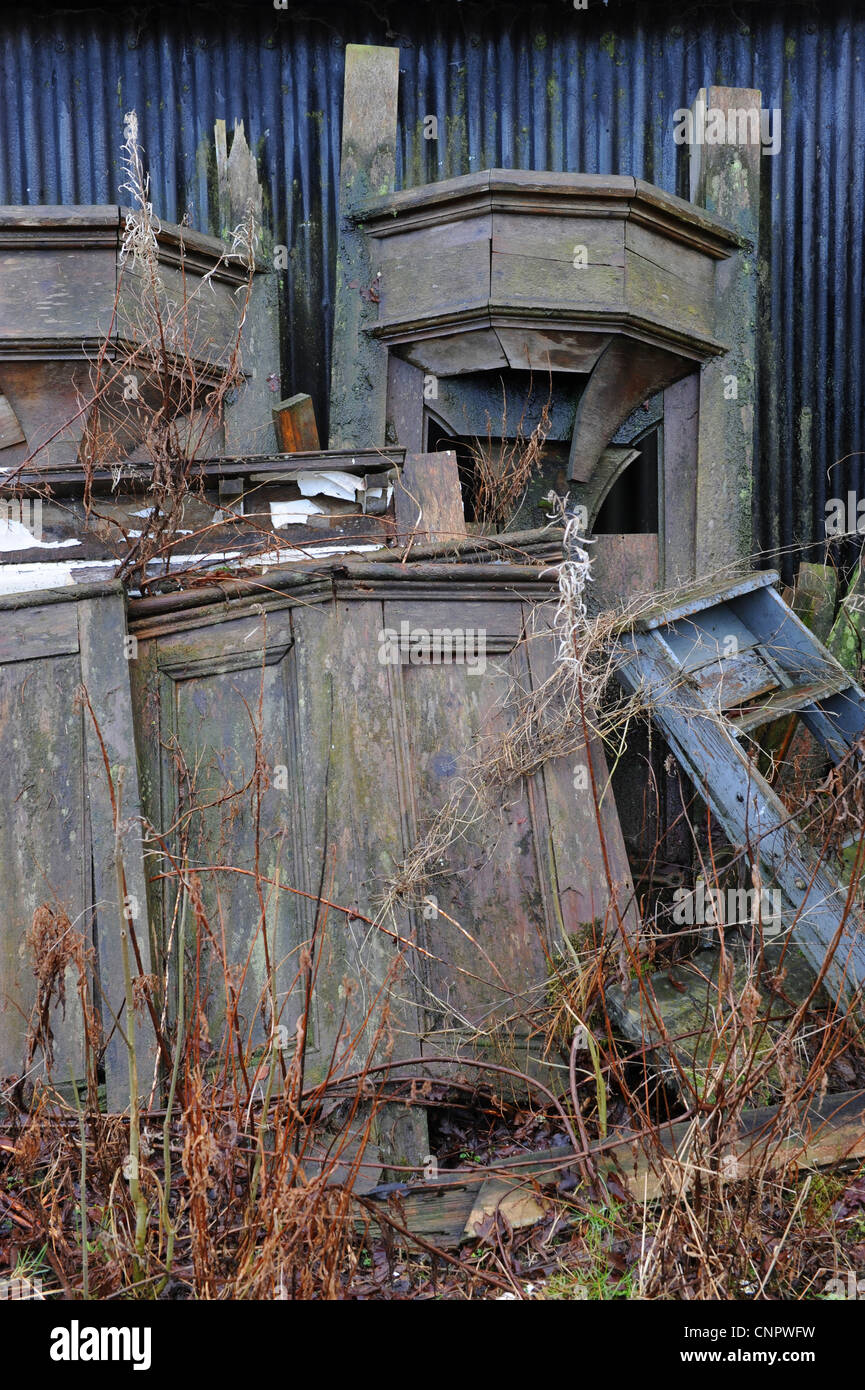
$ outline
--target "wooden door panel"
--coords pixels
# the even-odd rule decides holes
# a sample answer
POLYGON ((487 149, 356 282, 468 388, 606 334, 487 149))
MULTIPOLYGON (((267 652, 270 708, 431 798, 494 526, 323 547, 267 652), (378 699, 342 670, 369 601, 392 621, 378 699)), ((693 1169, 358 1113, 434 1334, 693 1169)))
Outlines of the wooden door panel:
MULTIPOLYGON (((448 1012, 472 1025, 490 1024, 494 1016, 514 1013, 515 1002, 530 1003, 532 983, 546 976, 545 947, 548 929, 541 890, 532 809, 524 783, 518 783, 502 801, 497 813, 462 827, 458 838, 435 860, 430 888, 435 900, 433 915, 426 917, 425 947, 438 958, 429 967, 427 1012, 431 1027, 449 1026, 448 1012)), ((473 751, 503 733, 508 723, 504 705, 510 676, 501 670, 471 677, 463 664, 408 666, 401 669, 408 744, 408 763, 414 819, 421 833, 434 815, 450 801, 454 788, 469 769, 473 751)), ((472 810, 468 792, 454 808, 455 817, 472 810)))
MULTIPOLYGON (((300 854, 299 793, 294 721, 296 675, 291 620, 287 609, 231 619, 211 613, 209 623, 198 616, 182 629, 141 643, 141 680, 136 697, 158 720, 158 737, 145 740, 147 813, 170 839, 172 850, 198 878, 204 914, 198 958, 187 957, 187 978, 201 990, 213 1047, 224 1043, 229 1020, 245 1051, 266 1045, 276 1024, 293 1033, 302 1005, 301 950, 309 934, 309 915, 303 899, 287 890, 298 886, 300 854), (230 972, 235 1005, 230 1021, 226 969, 230 972)), ((169 941, 178 888, 176 877, 157 894, 164 952, 169 941)), ((309 1036, 310 1050, 317 1044, 314 1025, 309 1036)))

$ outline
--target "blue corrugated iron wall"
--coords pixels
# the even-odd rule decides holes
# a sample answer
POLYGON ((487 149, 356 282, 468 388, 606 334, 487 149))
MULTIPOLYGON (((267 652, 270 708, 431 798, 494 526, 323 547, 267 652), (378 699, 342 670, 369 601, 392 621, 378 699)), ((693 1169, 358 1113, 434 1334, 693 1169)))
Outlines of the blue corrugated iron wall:
POLYGON ((756 530, 759 543, 771 549, 822 536, 825 497, 863 490, 863 209, 865 202, 865 16, 858 5, 689 7, 678 22, 671 6, 594 5, 587 14, 566 2, 524 7, 415 3, 279 12, 263 1, 252 6, 86 12, 26 17, 5 10, 0 17, 3 98, 0 104, 0 203, 103 202, 119 199, 118 156, 124 111, 137 109, 157 208, 164 217, 215 229, 213 121, 242 118, 267 188, 273 238, 291 249, 285 289, 284 385, 312 392, 323 422, 327 395, 343 53, 346 41, 396 44, 401 50, 399 182, 409 184, 495 165, 636 174, 674 192, 687 193, 682 155, 672 140, 672 113, 706 84, 761 87, 764 105, 783 109, 782 152, 764 163, 756 530), (423 117, 438 116, 438 141, 423 140, 423 117))

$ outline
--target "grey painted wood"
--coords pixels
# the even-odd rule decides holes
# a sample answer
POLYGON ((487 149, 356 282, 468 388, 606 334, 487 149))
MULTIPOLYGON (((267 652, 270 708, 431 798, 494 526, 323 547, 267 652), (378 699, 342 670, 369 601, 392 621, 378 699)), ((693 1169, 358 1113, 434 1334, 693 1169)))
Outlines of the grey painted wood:
POLYGON ((399 56, 398 49, 349 44, 346 48, 339 200, 340 224, 338 237, 329 438, 331 447, 366 447, 384 445, 387 351, 365 333, 378 319, 378 260, 352 218, 364 201, 394 188, 399 56))
MULTIPOLYGON (((128 664, 124 655, 124 599, 120 585, 112 584, 47 593, 7 596, 2 603, 4 644, 0 653, 0 737, 7 794, 0 809, 0 960, 3 994, 0 1003, 0 1070, 18 1072, 24 1059, 24 1038, 33 995, 32 965, 22 945, 36 908, 44 903, 62 908, 96 954, 98 981, 93 985, 96 1005, 108 1001, 102 1017, 107 1036, 111 1029, 111 1010, 121 1014, 125 997, 120 947, 121 910, 114 866, 114 826, 106 768, 92 718, 77 696, 81 687, 87 691, 105 748, 112 780, 117 783, 123 770, 122 842, 127 884, 145 974, 150 970, 136 759, 128 664)), ((66 1014, 56 1007, 51 1021, 57 1040, 54 1076, 60 1084, 83 1075, 83 1029, 74 969, 66 979, 66 1014)), ((128 1101, 127 1056, 116 1031, 104 1056, 109 1107, 122 1108, 128 1101)), ((148 1091, 153 1069, 153 1037, 147 1023, 139 1027, 139 1081, 148 1091)))

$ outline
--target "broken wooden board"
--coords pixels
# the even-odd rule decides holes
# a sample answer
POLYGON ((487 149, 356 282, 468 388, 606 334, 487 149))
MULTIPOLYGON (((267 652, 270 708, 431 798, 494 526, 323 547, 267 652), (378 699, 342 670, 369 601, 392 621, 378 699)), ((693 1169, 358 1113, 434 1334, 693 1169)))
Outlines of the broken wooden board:
POLYGON ((387 349, 366 332, 378 323, 378 264, 370 245, 353 218, 366 199, 392 192, 395 182, 399 49, 346 44, 339 196, 339 223, 334 311, 329 440, 331 447, 367 447, 384 445, 387 373, 387 349))
MULTIPOLYGON (((26 1031, 35 991, 32 962, 22 944, 37 909, 46 903, 63 909, 87 946, 98 945, 98 965, 93 982, 95 1007, 102 1012, 106 1038, 105 1068, 109 1108, 117 1110, 128 1104, 128 1057, 113 1019, 123 1020, 126 995, 120 933, 133 927, 145 976, 151 967, 137 766, 122 585, 111 583, 0 597, 0 736, 7 793, 0 810, 0 1074, 20 1074, 26 1051, 26 1031), (122 775, 123 787, 118 845, 124 864, 126 900, 119 902, 112 800, 122 775), (86 690, 93 714, 79 700, 80 689, 86 690), (109 787, 105 759, 110 766, 113 790, 109 787)), ((66 1008, 52 1007, 52 1026, 56 1036, 55 1078, 61 1084, 84 1076, 83 1032, 74 965, 69 965, 66 1008)), ((145 1015, 137 1024, 139 1083, 146 1093, 153 1073, 154 1037, 145 1015)))
MULTIPOLYGON (((417 1186, 391 1184, 365 1193, 365 1210, 373 1215, 379 1202, 414 1235, 446 1249, 477 1238, 500 1210, 513 1227, 533 1224, 556 1203, 568 1200, 553 1190, 563 1179, 578 1176, 578 1156, 568 1145, 507 1158, 493 1165, 441 1175, 417 1186)), ((738 1137, 723 1156, 719 1171, 710 1175, 723 1183, 740 1180, 767 1164, 777 1172, 791 1165, 808 1171, 865 1156, 865 1098, 860 1091, 829 1095, 817 1104, 800 1103, 784 1120, 781 1136, 776 1131, 782 1108, 774 1105, 743 1111, 738 1137)), ((658 1140, 620 1133, 588 1148, 587 1155, 602 1181, 607 1176, 626 1183, 635 1201, 647 1203, 691 1189, 696 1175, 709 1176, 689 1160, 698 1120, 685 1120, 658 1126, 658 1140)))
POLYGON ((465 538, 467 533, 456 453, 451 450, 434 453, 408 453, 397 481, 395 499, 396 530, 399 540, 404 543, 415 535, 419 541, 430 543, 456 541, 465 538))
POLYGON ((800 691, 792 706, 835 762, 842 758, 865 727, 865 695, 772 587, 778 577, 771 571, 739 579, 722 588, 701 583, 665 611, 662 607, 635 624, 635 631, 621 642, 623 661, 616 675, 629 690, 639 690, 654 721, 660 727, 679 762, 734 846, 752 845, 766 889, 779 889, 798 945, 817 972, 826 969, 826 983, 834 997, 846 1000, 865 979, 865 942, 855 914, 847 914, 847 888, 819 858, 778 797, 758 771, 742 743, 746 733, 710 701, 693 676, 704 662, 739 658, 741 628, 747 629, 747 649, 757 651, 776 675, 779 688, 800 691), (835 943, 835 958, 827 964, 827 951, 835 943))
MULTIPOLYGON (((721 953, 717 946, 700 949, 688 960, 654 974, 626 995, 617 984, 606 990, 607 1007, 618 1030, 657 1069, 664 1082, 688 1099, 695 1093, 702 1100, 712 1097, 713 1077, 723 1074, 728 1088, 734 1076, 735 1048, 739 1048, 750 1066, 755 1056, 757 1066, 768 1058, 779 1033, 794 1011, 810 994, 815 984, 815 973, 797 947, 768 941, 758 962, 745 948, 745 941, 735 939, 735 928, 728 924, 727 957, 731 973, 720 991, 721 953), (757 990, 751 1001, 754 1009, 754 1046, 745 1048, 740 1029, 743 998, 749 983, 757 990), (774 983, 783 970, 783 980, 778 988, 774 983), (736 1001, 737 1013, 731 1009, 731 999, 736 1001)), ((767 1103, 780 1088, 780 1079, 774 1067, 764 1083, 767 1103)), ((816 990, 815 1007, 829 1003, 825 991, 816 990)), ((764 934, 780 924, 764 924, 764 934)))

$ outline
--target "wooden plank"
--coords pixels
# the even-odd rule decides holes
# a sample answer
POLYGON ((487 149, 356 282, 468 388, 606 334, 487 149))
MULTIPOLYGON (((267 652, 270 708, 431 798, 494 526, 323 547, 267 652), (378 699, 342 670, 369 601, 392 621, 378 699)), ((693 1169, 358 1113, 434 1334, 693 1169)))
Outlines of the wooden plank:
POLYGON ((276 430, 278 447, 283 452, 292 454, 302 451, 319 451, 319 437, 312 398, 307 394, 301 393, 276 404, 272 412, 276 430))
MULTIPOLYGON (((453 1055, 462 1040, 470 1057, 477 1043, 502 1061, 516 1037, 525 1036, 536 990, 547 978, 547 952, 556 920, 540 889, 543 870, 537 820, 525 782, 516 782, 503 797, 507 814, 479 818, 437 855, 429 891, 435 895, 435 912, 422 922, 424 945, 434 958, 423 961, 424 1053, 453 1055), (475 1026, 483 1036, 473 1040, 475 1026)), ((483 666, 453 659, 392 666, 399 748, 404 750, 403 780, 407 796, 406 822, 419 838, 435 814, 449 803, 461 777, 485 747, 502 736, 508 727, 506 699, 511 680, 524 680, 523 658, 515 640, 512 655, 486 653, 483 666)), ((433 627, 419 604, 411 628, 433 627)), ((472 630, 452 607, 448 628, 472 630)), ((389 604, 385 606, 385 628, 395 627, 389 604)), ((410 835, 407 852, 416 841, 410 835)))
POLYGON ((247 217, 247 208, 251 205, 257 224, 262 224, 262 187, 258 178, 257 162, 247 143, 243 120, 235 120, 230 154, 227 153, 227 133, 225 119, 216 119, 214 128, 219 214, 219 234, 230 241, 233 230, 247 217))
MULTIPOLYGON (((182 799, 189 816, 190 856, 202 869, 202 895, 209 921, 217 936, 224 926, 229 964, 245 971, 238 1003, 248 1031, 244 1046, 264 1046, 270 1040, 265 1021, 270 990, 267 965, 270 960, 282 1012, 278 1021, 292 1034, 300 1011, 297 954, 306 937, 297 929, 304 919, 292 894, 275 894, 273 882, 295 885, 299 853, 292 820, 297 799, 298 765, 292 730, 294 678, 290 611, 284 609, 225 620, 220 610, 210 610, 210 624, 158 638, 156 666, 150 663, 151 680, 157 680, 159 729, 163 750, 175 740, 195 782, 191 794, 179 781, 172 755, 149 743, 149 754, 162 764, 148 769, 149 796, 159 798, 164 826, 172 823, 182 799), (259 751, 268 771, 258 804, 249 783, 254 771, 259 703, 261 710, 259 751), (263 891, 268 904, 263 924, 254 871, 257 862, 265 885, 263 891), (222 872, 221 864, 247 872, 222 872)), ((211 1043, 218 1047, 224 1040, 227 1020, 225 982, 219 955, 204 941, 201 949, 211 1043)), ((164 922, 169 921, 174 892, 165 895, 164 922)), ((152 644, 141 642, 142 659, 148 660, 152 644)), ((310 1039, 310 1056, 317 1044, 310 1039)))
MULTIPOLYGON (((550 866, 552 892, 559 901, 554 913, 567 936, 573 941, 585 937, 587 928, 594 931, 599 924, 613 942, 618 942, 620 919, 633 947, 638 945, 640 925, 629 864, 603 746, 596 738, 590 742, 591 764, 600 805, 600 820, 618 913, 611 906, 610 887, 606 875, 586 750, 583 746, 570 756, 547 760, 541 773, 548 826, 547 843, 553 862, 550 866)), ((533 615, 527 604, 524 611, 528 637, 527 648, 532 687, 536 690, 554 673, 558 642, 550 626, 553 609, 535 607, 533 615)))
MULTIPOLYGON (((728 711, 758 697, 778 689, 779 682, 774 673, 755 651, 743 651, 739 655, 711 662, 694 673, 692 678, 709 706, 724 711, 728 711)), ((736 724, 736 728, 755 727, 749 720, 751 716, 746 710, 736 724)), ((761 709, 767 709, 773 702, 768 700, 761 704, 761 709)))
POLYGON ((528 306, 565 311, 572 305, 580 308, 595 306, 611 310, 623 304, 625 297, 625 270, 615 266, 588 264, 578 271, 570 260, 567 264, 550 258, 497 252, 492 255, 490 279, 490 298, 493 305, 528 306))
MULTIPOLYGON (((3 654, 0 658, 0 740, 11 797, 0 809, 0 878, 5 865, 11 869, 9 881, 0 882, 0 933, 5 999, 0 1014, 0 1065, 11 1071, 20 1070, 23 1032, 32 995, 30 963, 16 952, 37 905, 57 904, 97 952, 100 991, 94 993, 97 1008, 105 995, 116 1013, 123 1008, 124 992, 119 947, 121 912, 114 862, 114 824, 102 751, 90 713, 76 699, 81 686, 88 692, 115 783, 124 769, 126 784, 121 814, 130 911, 137 926, 144 973, 151 969, 140 832, 135 749, 125 653, 124 597, 118 584, 41 596, 41 604, 24 594, 3 601, 3 654), (7 930, 15 941, 16 961, 6 960, 7 930)), ((66 1019, 53 1019, 57 1043, 54 1075, 61 1084, 83 1075, 83 1031, 74 966, 67 971, 66 1019)), ((104 1058, 109 1105, 119 1108, 128 1100, 128 1069, 115 1031, 104 1058)), ((148 1092, 153 1075, 153 1041, 142 1024, 139 1034, 140 1085, 148 1092)), ((108 1014, 106 1035, 114 1022, 108 1014)))
MULTIPOLYGON (((752 481, 754 453, 757 293, 757 248, 760 228, 761 147, 758 143, 691 144, 691 200, 725 219, 754 246, 717 264, 715 333, 728 349, 723 355, 705 363, 701 373, 697 484, 696 573, 705 576, 752 552, 752 481)), ((701 89, 694 102, 726 113, 732 109, 762 108, 760 90, 714 86, 701 89)))
MULTIPOLYGON (((399 767, 402 733, 394 707, 395 668, 381 662, 381 633, 386 624, 380 602, 368 601, 351 606, 337 602, 332 644, 319 671, 307 677, 321 684, 321 668, 333 673, 321 693, 322 718, 326 709, 325 733, 327 800, 326 819, 327 843, 322 847, 336 902, 357 903, 361 912, 377 917, 383 880, 389 880, 408 847, 405 836, 406 812, 399 767)), ((345 971, 362 986, 355 999, 355 1008, 366 1008, 370 992, 385 983, 393 1059, 417 1054, 420 1012, 412 985, 420 962, 410 946, 403 946, 387 933, 395 928, 411 937, 405 914, 395 913, 383 924, 388 930, 348 934, 345 971)), ((388 1106, 378 1118, 377 1137, 386 1166, 422 1161, 428 1150, 426 1115, 403 1106, 388 1106)), ((340 1017, 342 1001, 334 1000, 340 1017)))
MULTIPOLYGON (((299 453, 289 458, 270 452, 250 457, 230 457, 197 461, 196 469, 211 487, 225 479, 250 477, 263 478, 267 476, 287 478, 298 472, 324 469, 351 472, 359 475, 377 471, 385 472, 404 461, 405 449, 400 446, 384 449, 329 452, 325 450, 299 453)), ((55 496, 80 496, 84 489, 84 470, 74 461, 69 467, 22 470, 19 479, 20 486, 49 485, 55 496)), ((94 470, 93 491, 125 496, 138 495, 142 480, 140 475, 134 476, 131 471, 117 483, 110 468, 94 470)), ((0 477, 0 496, 5 488, 0 477)))
POLYGON ((687 332, 711 336, 714 331, 714 297, 715 263, 699 252, 630 219, 625 228, 627 302, 632 311, 652 316, 662 314, 666 320, 687 332))
MULTIPOLYGON (((493 1165, 447 1174, 401 1193, 398 1218, 415 1234, 445 1248, 478 1238, 484 1223, 499 1208, 514 1227, 533 1224, 556 1197, 543 1192, 576 1168, 576 1153, 565 1145, 503 1159, 493 1165)), ((736 1181, 768 1166, 777 1172, 793 1164, 802 1171, 830 1166, 865 1155, 865 1104, 860 1091, 826 1096, 818 1103, 801 1103, 785 1116, 779 1105, 743 1110, 737 1136, 727 1149, 716 1175, 721 1183, 736 1181)), ((626 1182, 636 1202, 654 1202, 672 1188, 674 1194, 690 1190, 699 1170, 688 1161, 695 1121, 679 1121, 658 1126, 659 1144, 620 1134, 589 1147, 587 1154, 602 1180, 609 1175, 626 1182)), ((380 1192, 373 1188, 365 1197, 377 1198, 380 1192)))
POLYGON ((25 441, 25 436, 13 408, 5 395, 0 394, 0 449, 4 449, 25 441))
POLYGON ((79 649, 77 616, 74 604, 52 605, 34 605, 4 613, 0 630, 0 666, 15 662, 36 661, 60 655, 77 653, 79 649))
MULTIPOLYGON (((120 593, 83 601, 77 606, 81 660, 81 678, 98 722, 98 732, 88 712, 84 719, 84 766, 88 789, 93 886, 99 947, 99 974, 106 1034, 113 1029, 111 1011, 120 1018, 125 1029, 125 991, 121 936, 125 915, 130 927, 130 967, 133 978, 150 973, 152 966, 140 818, 141 808, 127 656, 124 595, 120 593), (122 780, 121 827, 120 844, 125 874, 127 902, 121 902, 115 863, 115 827, 103 747, 116 793, 122 780), (134 932, 142 962, 139 973, 131 943, 134 932)), ((126 1048, 115 1028, 106 1049, 105 1063, 108 1106, 119 1110, 130 1102, 126 1048)), ((156 1041, 148 1016, 137 1012, 135 1028, 140 1094, 147 1096, 155 1075, 156 1041)))
MULTIPOLYGON (((711 580, 698 580, 684 591, 672 602, 660 602, 641 615, 634 625, 637 631, 649 631, 656 628, 670 626, 680 619, 754 592, 769 589, 779 581, 779 575, 775 569, 741 575, 721 584, 711 580)), ((771 631, 764 634, 761 628, 759 632, 760 641, 771 641, 771 631)))
MULTIPOLYGON (((83 340, 98 340, 109 330, 116 283, 116 250, 111 247, 67 247, 8 249, 0 251, 0 344, 24 339, 43 342, 48 354, 52 344, 68 347, 83 340)), ((119 209, 114 209, 115 225, 119 234, 119 209)))
POLYGON ((828 565, 802 562, 797 572, 792 607, 809 630, 837 656, 832 647, 830 639, 837 600, 838 577, 836 569, 828 565))
POLYGON ((664 630, 664 640, 682 669, 690 672, 734 654, 743 653, 757 645, 758 639, 742 622, 727 604, 719 603, 713 607, 683 618, 664 630))
POLYGON ((504 255, 557 262, 560 277, 563 263, 575 272, 575 279, 579 280, 581 273, 574 264, 577 248, 585 247, 587 267, 603 266, 625 269, 624 228, 627 224, 620 219, 579 216, 550 216, 527 211, 508 211, 497 208, 493 212, 491 226, 493 256, 504 255))
POLYGON ((488 308, 490 297, 490 218, 488 214, 441 225, 437 228, 434 249, 428 228, 407 230, 376 243, 377 264, 381 270, 379 322, 385 324, 408 322, 488 308))
POLYGON ((467 535, 456 453, 451 450, 433 453, 407 454, 396 484, 395 509, 397 535, 404 542, 414 535, 419 540, 432 543, 461 540, 467 535))
POLYGON ((392 353, 388 354, 387 419, 387 438, 395 440, 413 454, 423 453, 426 442, 424 424, 423 371, 392 353))
MULTIPOLYGON (((499 321, 494 332, 507 360, 507 364, 515 370, 543 372, 546 377, 552 371, 587 373, 591 371, 609 341, 609 334, 588 329, 582 332, 573 329, 550 326, 548 319, 524 321, 521 325, 511 320, 508 326, 499 321)), ((531 312, 527 305, 526 314, 531 312)), ((479 432, 485 434, 485 428, 479 432)))
POLYGON ((803 710, 806 706, 819 705, 825 698, 850 688, 852 683, 843 673, 834 679, 820 682, 812 682, 780 691, 757 707, 737 713, 731 709, 731 702, 724 705, 730 712, 736 732, 745 732, 758 728, 768 720, 787 714, 803 710))
POLYGON ((394 189, 399 63, 399 49, 348 44, 346 48, 339 197, 340 222, 338 235, 330 407, 330 446, 376 447, 384 444, 387 350, 363 331, 377 323, 377 271, 364 232, 349 219, 368 197, 388 193, 394 189))
POLYGON ((665 389, 663 399, 663 561, 660 585, 668 590, 695 579, 695 552, 697 452, 699 409, 699 372, 692 372, 665 389))

